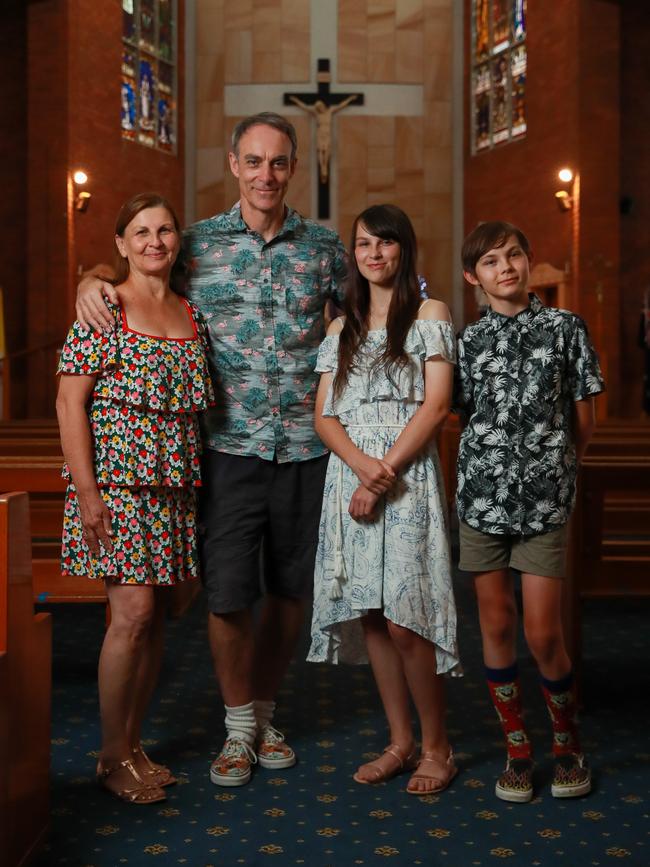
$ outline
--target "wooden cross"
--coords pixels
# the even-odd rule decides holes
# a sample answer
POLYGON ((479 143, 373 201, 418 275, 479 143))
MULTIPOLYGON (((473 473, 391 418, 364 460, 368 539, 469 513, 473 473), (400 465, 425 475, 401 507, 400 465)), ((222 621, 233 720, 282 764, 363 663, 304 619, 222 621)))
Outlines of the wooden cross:
POLYGON ((330 210, 329 163, 331 154, 332 134, 332 116, 350 104, 364 105, 364 95, 360 93, 330 93, 331 76, 329 59, 320 58, 317 62, 317 91, 310 93, 283 93, 284 105, 295 105, 314 116, 316 123, 316 140, 319 170, 318 187, 318 219, 330 219, 330 210))

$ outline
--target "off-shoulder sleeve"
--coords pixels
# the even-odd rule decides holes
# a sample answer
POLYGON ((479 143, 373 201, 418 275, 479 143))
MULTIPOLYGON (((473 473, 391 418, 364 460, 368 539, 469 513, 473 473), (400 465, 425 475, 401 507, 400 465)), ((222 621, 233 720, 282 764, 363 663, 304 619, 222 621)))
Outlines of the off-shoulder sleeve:
POLYGON ((315 370, 318 373, 332 372, 336 370, 338 362, 338 345, 339 341, 338 334, 326 336, 320 346, 317 358, 315 370))
POLYGON ((76 320, 68 334, 61 353, 57 370, 57 374, 71 375, 97 375, 116 366, 117 362, 117 338, 115 332, 105 333, 97 331, 89 332, 76 320))
POLYGON ((456 360, 456 343, 452 323, 443 320, 417 319, 415 324, 420 343, 420 350, 423 354, 424 359, 438 357, 455 364, 456 360))

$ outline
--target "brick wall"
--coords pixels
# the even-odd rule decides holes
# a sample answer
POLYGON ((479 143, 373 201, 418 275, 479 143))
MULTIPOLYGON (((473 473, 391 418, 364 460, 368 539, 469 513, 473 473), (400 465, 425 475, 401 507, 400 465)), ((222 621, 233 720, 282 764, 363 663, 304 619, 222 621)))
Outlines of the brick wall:
POLYGON ((26 40, 26 14, 23 5, 11 3, 4 9, 0 23, 0 80, 2 84, 2 111, 0 115, 0 206, 0 283, 4 296, 5 328, 7 347, 10 352, 20 347, 24 328, 24 310, 22 302, 26 286, 25 272, 27 203, 25 193, 27 185, 26 168, 27 119, 26 40))
MULTIPOLYGON (((621 413, 620 332, 610 324, 626 314, 621 305, 619 238, 620 152, 619 129, 619 61, 620 55, 619 6, 606 0, 568 0, 561 4, 528 4, 528 38, 527 131, 526 138, 471 157, 468 128, 465 155, 465 226, 468 231, 480 220, 503 218, 520 225, 529 236, 537 262, 547 262, 569 274, 566 305, 586 318, 608 378, 608 394, 600 409, 614 415, 621 413), (580 175, 580 209, 561 214, 554 200, 554 191, 561 187, 556 172, 566 164, 580 175)), ((466 318, 476 318, 472 294, 467 292, 466 318)), ((469 47, 469 3, 467 11, 466 43, 469 47)), ((469 111, 467 78, 466 118, 469 111)))
MULTIPOLYGON (((576 165, 578 152, 577 131, 574 120, 577 104, 577 58, 574 50, 577 32, 577 16, 566 13, 575 4, 570 0, 561 4, 544 4, 543 12, 538 4, 528 4, 528 82, 526 94, 527 133, 524 138, 471 156, 469 104, 466 99, 465 180, 465 227, 468 232, 481 220, 504 219, 520 226, 530 238, 537 262, 549 262, 562 270, 570 260, 571 219, 569 214, 560 214, 553 197, 557 184, 557 170, 563 165, 576 165)), ((467 4, 466 25, 466 44, 469 57, 470 33, 470 12, 467 4)), ((472 294, 468 292, 467 316, 473 319, 472 294)), ((466 69, 466 94, 471 83, 466 69)))
MULTIPOLYGON (((182 222, 184 193, 183 104, 183 0, 179 0, 178 67, 178 154, 169 155, 122 139, 120 129, 120 88, 122 5, 120 0, 41 0, 28 6, 29 143, 27 172, 29 189, 26 346, 34 347, 61 342, 74 315, 73 304, 78 273, 98 262, 112 260, 114 221, 122 202, 142 190, 159 190, 175 204, 182 222), (69 209, 68 172, 82 167, 89 176, 90 206, 85 214, 69 209)), ((53 413, 52 349, 33 356, 29 371, 29 415, 47 416, 53 413)))

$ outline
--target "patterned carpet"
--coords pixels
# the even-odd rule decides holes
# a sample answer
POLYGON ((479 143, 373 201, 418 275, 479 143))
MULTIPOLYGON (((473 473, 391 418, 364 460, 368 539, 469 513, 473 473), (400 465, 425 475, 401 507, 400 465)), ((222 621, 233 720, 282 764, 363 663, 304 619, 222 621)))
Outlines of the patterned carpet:
POLYGON ((586 799, 559 802, 550 796, 549 725, 530 662, 523 657, 522 676, 538 763, 536 799, 528 805, 508 805, 493 797, 494 782, 503 762, 502 742, 481 676, 480 650, 474 600, 457 580, 465 679, 449 682, 451 736, 462 771, 445 794, 419 799, 404 793, 404 776, 377 787, 359 786, 350 779, 359 762, 379 752, 387 741, 379 703, 367 669, 306 665, 304 645, 285 682, 277 722, 300 756, 296 768, 275 773, 258 768, 250 785, 230 791, 210 784, 207 764, 223 739, 222 714, 211 673, 202 599, 182 621, 169 624, 165 666, 147 734, 151 755, 169 763, 180 780, 163 805, 126 806, 97 788, 93 780, 98 741, 96 665, 104 615, 98 606, 49 606, 54 616, 54 699, 52 745, 52 830, 49 843, 36 862, 37 866, 110 867, 117 865, 189 865, 193 867, 252 865, 306 865, 310 867, 387 864, 465 867, 504 864, 546 867, 553 865, 650 865, 650 746, 648 736, 650 634, 647 603, 615 601, 587 604, 585 614, 584 741, 595 768, 595 791, 586 799))

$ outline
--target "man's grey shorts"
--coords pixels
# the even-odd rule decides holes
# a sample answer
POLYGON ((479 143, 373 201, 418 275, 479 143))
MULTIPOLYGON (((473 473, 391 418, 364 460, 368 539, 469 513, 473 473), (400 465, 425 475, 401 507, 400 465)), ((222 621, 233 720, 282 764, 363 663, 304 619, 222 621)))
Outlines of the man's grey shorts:
POLYGON ((199 491, 199 536, 202 580, 207 592, 209 611, 223 614, 248 609, 262 593, 261 573, 263 573, 265 589, 272 594, 296 599, 306 597, 312 592, 315 555, 328 455, 297 462, 278 463, 253 456, 238 456, 207 449, 202 460, 202 487, 199 491))
POLYGON ((529 574, 562 578, 566 573, 566 560, 568 529, 566 524, 558 529, 543 534, 530 536, 498 535, 485 534, 460 521, 459 526, 460 553, 459 568, 465 571, 477 573, 491 572, 509 567, 529 574))

